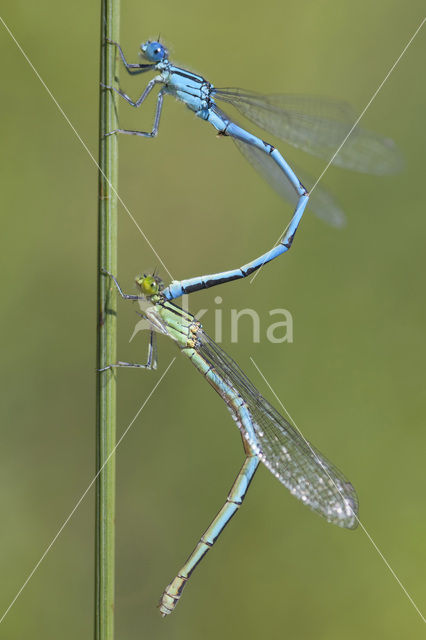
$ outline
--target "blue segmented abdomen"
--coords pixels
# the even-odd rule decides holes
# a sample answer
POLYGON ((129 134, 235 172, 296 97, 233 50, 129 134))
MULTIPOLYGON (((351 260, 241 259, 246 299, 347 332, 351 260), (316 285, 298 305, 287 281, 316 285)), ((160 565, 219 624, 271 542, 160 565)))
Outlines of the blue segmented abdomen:
POLYGON ((208 362, 197 352, 197 347, 185 349, 191 360, 198 370, 202 373, 209 383, 223 399, 227 405, 239 427, 253 442, 258 443, 254 430, 250 411, 243 399, 236 389, 222 378, 217 372, 213 366, 208 362))

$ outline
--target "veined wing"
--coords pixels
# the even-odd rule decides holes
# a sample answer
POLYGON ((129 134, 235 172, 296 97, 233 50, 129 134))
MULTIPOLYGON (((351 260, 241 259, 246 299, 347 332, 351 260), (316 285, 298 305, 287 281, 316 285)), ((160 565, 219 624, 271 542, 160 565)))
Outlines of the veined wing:
MULTIPOLYGON (((347 103, 327 98, 301 95, 281 94, 263 95, 237 88, 214 89, 213 95, 218 99, 233 105, 238 111, 257 125, 296 147, 328 161, 339 147, 351 129, 356 119, 354 112, 347 103)), ((393 141, 357 126, 346 141, 342 148, 333 160, 334 165, 361 172, 377 175, 391 174, 400 170, 403 164, 400 154, 393 141)))
MULTIPOLYGON (((295 206, 297 202, 298 197, 293 187, 283 173, 272 159, 267 155, 258 149, 233 138, 233 140, 237 147, 246 158, 252 165, 264 178, 280 196, 295 206)), ((346 222, 345 214, 333 197, 333 196, 320 186, 317 186, 308 201, 307 209, 312 211, 315 215, 324 221, 335 227, 343 227, 346 222)), ((298 177, 308 191, 316 181, 305 172, 296 168, 293 163, 292 167, 298 177)))
POLYGON ((358 501, 354 488, 341 472, 335 467, 317 450, 308 443, 298 431, 273 408, 248 379, 238 366, 201 328, 197 333, 197 351, 213 368, 218 376, 242 399, 250 417, 250 425, 244 423, 240 416, 229 404, 229 397, 224 390, 222 396, 250 447, 268 469, 293 495, 330 522, 339 526, 352 529, 357 526, 358 501), (248 427, 254 431, 249 432, 248 427))

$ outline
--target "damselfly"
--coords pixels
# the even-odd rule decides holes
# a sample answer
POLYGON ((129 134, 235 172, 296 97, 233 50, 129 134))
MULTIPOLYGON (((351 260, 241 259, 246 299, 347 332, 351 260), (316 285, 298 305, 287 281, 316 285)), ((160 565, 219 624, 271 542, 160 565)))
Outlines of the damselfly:
MULTIPOLYGON (((151 71, 159 72, 147 85, 138 99, 132 100, 126 93, 113 87, 104 87, 114 90, 132 106, 139 107, 157 84, 163 85, 158 94, 153 128, 150 132, 122 129, 117 129, 107 134, 122 133, 147 137, 156 137, 158 130, 164 95, 170 94, 181 101, 200 118, 211 123, 219 134, 230 137, 243 154, 281 196, 296 206, 289 228, 293 237, 307 204, 310 189, 316 181, 302 171, 293 171, 276 148, 238 125, 216 104, 217 100, 230 104, 244 116, 263 129, 302 150, 329 161, 349 133, 356 119, 352 108, 345 102, 327 98, 304 95, 278 94, 264 95, 238 88, 217 88, 201 76, 170 63, 166 46, 157 41, 147 41, 141 45, 141 53, 150 63, 128 63, 119 44, 107 41, 117 47, 128 74, 135 75, 151 71)), ((357 126, 332 161, 334 165, 353 170, 378 175, 390 174, 399 170, 402 164, 400 155, 393 141, 357 126)), ((319 217, 336 226, 341 226, 345 219, 342 210, 329 193, 317 185, 309 202, 309 208, 319 217)), ((269 260, 289 249, 288 244, 280 244, 274 255, 270 255, 269 260)))
MULTIPOLYGON (((200 322, 190 314, 171 302, 173 295, 169 287, 164 288, 162 282, 157 276, 145 275, 136 279, 141 295, 124 294, 113 274, 104 273, 112 278, 120 294, 124 299, 141 301, 142 314, 148 322, 151 330, 147 364, 117 363, 105 368, 124 366, 153 369, 157 366, 156 332, 169 336, 223 399, 240 431, 246 457, 222 508, 202 536, 193 551, 176 576, 163 593, 159 606, 161 614, 165 616, 173 611, 192 572, 217 539, 221 532, 242 503, 249 485, 260 462, 297 498, 328 521, 341 527, 352 529, 357 526, 358 503, 354 488, 341 472, 316 450, 259 392, 232 359, 205 333, 200 322)), ((175 290, 182 290, 182 285, 175 290)))

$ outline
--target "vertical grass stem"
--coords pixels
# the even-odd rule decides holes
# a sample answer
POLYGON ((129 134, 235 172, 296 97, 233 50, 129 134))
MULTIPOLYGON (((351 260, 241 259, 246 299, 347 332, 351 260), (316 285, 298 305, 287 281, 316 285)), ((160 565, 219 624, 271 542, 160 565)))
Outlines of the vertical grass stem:
MULTIPOLYGON (((105 133, 117 128, 117 112, 114 98, 110 92, 100 88, 99 194, 98 231, 97 365, 98 370, 116 361, 116 288, 111 288, 109 279, 101 274, 101 268, 117 274, 117 213, 118 159, 117 136, 105 137, 105 133)), ((113 455, 100 473, 96 485, 95 614, 95 640, 113 640, 114 635, 115 559, 115 456, 113 455)), ((116 382, 114 373, 109 370, 98 375, 97 386, 97 401, 96 458, 97 472, 101 467, 116 444, 116 382)), ((119 0, 101 0, 101 28, 100 79, 103 84, 116 85, 115 47, 106 44, 106 39, 119 41, 119 0)))

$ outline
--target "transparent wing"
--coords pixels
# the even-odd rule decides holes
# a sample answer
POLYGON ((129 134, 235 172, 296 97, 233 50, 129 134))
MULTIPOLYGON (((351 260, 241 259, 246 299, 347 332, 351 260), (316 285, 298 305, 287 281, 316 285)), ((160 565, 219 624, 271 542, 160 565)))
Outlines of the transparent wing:
MULTIPOLYGON (((297 195, 294 189, 283 173, 272 159, 267 155, 256 148, 233 138, 234 143, 241 152, 252 165, 264 178, 280 196, 295 206, 297 202, 297 195)), ((344 226, 346 222, 345 214, 333 197, 333 196, 320 186, 316 186, 314 191, 308 202, 307 209, 311 210, 315 215, 332 226, 340 228, 344 226)), ((292 169, 308 191, 313 185, 315 180, 305 172, 298 169, 292 163, 292 169)))
MULTIPOLYGON (((348 134, 356 119, 356 115, 347 103, 322 97, 282 94, 263 95, 236 88, 214 89, 214 96, 223 101, 233 105, 238 111, 257 125, 296 147, 321 158, 329 160, 348 134)), ((393 141, 357 126, 334 159, 333 165, 361 172, 377 175, 392 174, 402 169, 402 158, 393 141)))
POLYGON ((221 394, 246 440, 254 452, 275 477, 297 498, 328 521, 339 526, 352 529, 357 526, 358 501, 354 488, 344 475, 317 450, 309 444, 295 428, 273 408, 248 379, 233 360, 201 329, 197 333, 198 341, 196 350, 216 371, 219 382, 224 381, 243 401, 248 412, 250 425, 246 423, 229 403, 229 389, 221 394), (248 426, 253 429, 254 435, 248 431, 248 426))

